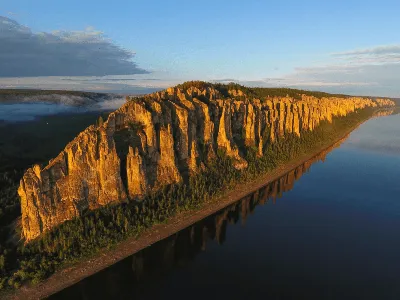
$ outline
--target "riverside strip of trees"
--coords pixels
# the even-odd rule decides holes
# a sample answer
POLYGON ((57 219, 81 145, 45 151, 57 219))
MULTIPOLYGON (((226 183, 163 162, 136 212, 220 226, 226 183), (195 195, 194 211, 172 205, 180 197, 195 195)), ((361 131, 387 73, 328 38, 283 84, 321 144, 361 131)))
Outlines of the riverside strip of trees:
MULTIPOLYGON (((334 117, 331 123, 324 120, 312 131, 305 131, 299 136, 293 132, 277 139, 272 143, 266 143, 263 148, 263 155, 260 156, 256 147, 243 146, 241 150, 248 164, 247 168, 241 169, 235 168, 233 160, 220 148, 214 157, 201 172, 189 177, 188 181, 168 185, 159 190, 147 194, 139 201, 108 205, 93 211, 88 210, 82 217, 66 221, 26 245, 23 241, 15 242, 16 226, 2 226, 0 253, 0 289, 9 288, 18 288, 25 282, 37 283, 49 276, 57 269, 68 263, 93 255, 101 248, 110 247, 129 237, 139 237, 142 232, 155 224, 165 222, 179 212, 200 208, 205 202, 222 195, 224 191, 234 188, 236 184, 249 181, 305 154, 313 152, 336 141, 358 124, 372 116, 375 109, 365 108, 341 117, 334 117)), ((1 195, 0 208, 9 210, 7 214, 0 214, 2 224, 10 224, 16 216, 15 210, 17 198, 16 193, 16 176, 6 175, 0 179, 3 185, 1 195)), ((266 95, 285 96, 289 94, 298 95, 299 91, 286 89, 250 89, 236 85, 215 85, 223 93, 234 87, 256 97, 262 97, 266 95)), ((190 86, 205 84, 200 82, 190 83, 190 86)), ((199 147, 200 155, 208 155, 199 147)), ((325 96, 325 93, 316 93, 315 96, 325 96)), ((185 84, 180 86, 185 89, 185 84)), ((307 92, 312 96, 312 92, 307 92)))

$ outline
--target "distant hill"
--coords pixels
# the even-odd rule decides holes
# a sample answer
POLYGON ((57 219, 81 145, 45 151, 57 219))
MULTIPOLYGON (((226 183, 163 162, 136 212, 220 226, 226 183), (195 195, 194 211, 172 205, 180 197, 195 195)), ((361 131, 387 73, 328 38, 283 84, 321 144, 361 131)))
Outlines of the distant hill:
POLYGON ((114 94, 101 93, 85 92, 76 91, 54 90, 45 90, 11 89, 0 89, 0 103, 9 104, 13 103, 40 102, 44 102, 70 105, 77 106, 94 104, 100 102, 112 99, 117 96, 114 94))
POLYGON ((79 91, 57 90, 52 90, 30 89, 0 89, 0 97, 6 96, 24 96, 45 95, 53 94, 66 95, 71 95, 87 97, 103 95, 106 95, 106 93, 101 93, 87 92, 79 91))

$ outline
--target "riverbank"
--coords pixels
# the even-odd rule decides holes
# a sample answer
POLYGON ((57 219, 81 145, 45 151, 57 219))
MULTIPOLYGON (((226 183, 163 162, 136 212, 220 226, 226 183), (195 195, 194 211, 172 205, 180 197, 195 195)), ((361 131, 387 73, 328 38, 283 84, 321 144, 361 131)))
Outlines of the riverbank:
POLYGON ((343 133, 340 137, 333 141, 328 142, 313 149, 312 153, 307 154, 297 158, 252 182, 243 184, 239 184, 232 190, 226 193, 222 196, 204 203, 201 208, 195 211, 186 212, 178 214, 171 218, 164 224, 155 225, 150 229, 146 230, 138 239, 134 238, 130 238, 120 243, 111 250, 100 250, 95 256, 90 259, 83 259, 69 267, 58 271, 46 280, 35 286, 23 286, 18 290, 4 294, 5 298, 12 299, 36 299, 49 296, 113 264, 181 230, 212 214, 239 200, 248 194, 277 179, 296 167, 311 159, 323 151, 328 149, 341 140, 366 120, 364 120, 343 133))

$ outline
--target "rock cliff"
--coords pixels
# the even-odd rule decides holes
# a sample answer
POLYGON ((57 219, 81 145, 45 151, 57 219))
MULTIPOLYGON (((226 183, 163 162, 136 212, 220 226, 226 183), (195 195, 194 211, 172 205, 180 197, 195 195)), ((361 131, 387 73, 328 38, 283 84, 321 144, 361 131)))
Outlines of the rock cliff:
MULTIPOLYGON (((231 224, 235 224, 240 221, 245 223, 247 218, 257 210, 257 206, 265 204, 269 202, 275 203, 281 194, 292 189, 299 178, 309 170, 312 164, 320 160, 323 161, 328 153, 344 141, 344 139, 327 149, 312 159, 292 170, 277 180, 269 184, 211 216, 202 220, 155 245, 157 250, 147 248, 139 252, 132 256, 132 269, 137 279, 145 276, 147 272, 164 272, 177 264, 181 265, 185 259, 191 260, 199 252, 206 250, 210 242, 214 240, 219 244, 223 244, 226 240, 227 236, 227 229, 231 224), (159 255, 159 253, 164 253, 167 255, 159 255), (186 251, 181 251, 183 247, 186 251)), ((119 295, 123 286, 117 286, 115 290, 115 295, 119 295)))
POLYGON ((237 169, 247 168, 247 163, 242 154, 243 147, 256 147, 259 155, 263 155, 263 149, 267 143, 272 143, 288 134, 295 134, 301 137, 302 132, 315 129, 322 121, 331 122, 334 116, 342 117, 362 108, 393 105, 391 101, 386 99, 375 100, 356 97, 330 97, 318 98, 308 95, 300 95, 295 98, 287 97, 258 97, 236 88, 202 83, 201 86, 186 84, 141 97, 129 98, 126 104, 111 114, 101 126, 90 126, 65 147, 63 151, 45 167, 36 165, 28 169, 21 180, 18 192, 21 200, 23 235, 28 242, 56 225, 83 214, 87 210, 92 210, 111 203, 140 200, 143 195, 167 185, 187 180, 189 176, 206 167, 218 151, 223 151, 234 160, 234 164, 237 169))

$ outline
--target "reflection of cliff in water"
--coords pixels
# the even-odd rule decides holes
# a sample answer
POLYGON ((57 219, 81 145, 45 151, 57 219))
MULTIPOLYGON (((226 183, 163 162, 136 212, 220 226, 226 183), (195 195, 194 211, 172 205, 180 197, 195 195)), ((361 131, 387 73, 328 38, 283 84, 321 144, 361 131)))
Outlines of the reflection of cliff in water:
POLYGON ((339 146, 347 137, 341 140, 312 159, 292 170, 277 180, 267 185, 237 202, 162 241, 156 243, 150 247, 139 252, 55 295, 50 299, 141 299, 144 293, 151 293, 155 283, 162 280, 163 276, 177 268, 184 268, 198 255, 207 249, 207 244, 211 241, 215 241, 222 246, 226 238, 226 232, 228 224, 235 224, 240 221, 243 225, 258 205, 263 205, 269 202, 274 203, 281 197, 283 193, 291 190, 296 182, 304 173, 308 172, 312 164, 320 161, 324 162, 328 153, 339 146))
POLYGON ((388 116, 400 113, 400 107, 396 107, 394 108, 390 108, 377 111, 373 114, 373 117, 377 117, 388 116))

